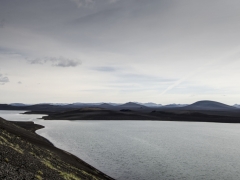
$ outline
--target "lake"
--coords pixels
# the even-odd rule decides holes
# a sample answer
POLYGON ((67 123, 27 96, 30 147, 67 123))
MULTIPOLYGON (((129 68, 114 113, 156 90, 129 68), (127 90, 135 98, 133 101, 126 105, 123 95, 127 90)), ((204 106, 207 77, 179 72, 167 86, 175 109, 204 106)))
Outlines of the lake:
POLYGON ((0 116, 8 120, 15 120, 28 121, 32 120, 36 123, 43 125, 45 128, 37 131, 38 134, 50 140, 54 145, 75 155, 105 173, 116 179, 123 180, 153 180, 164 179, 168 180, 185 179, 189 180, 212 179, 224 179, 229 180, 234 179, 240 179, 240 124, 213 123, 195 122, 179 122, 157 121, 67 121, 63 120, 55 121, 47 121, 36 119, 41 117, 41 115, 20 115, 18 111, 0 111, 0 116))

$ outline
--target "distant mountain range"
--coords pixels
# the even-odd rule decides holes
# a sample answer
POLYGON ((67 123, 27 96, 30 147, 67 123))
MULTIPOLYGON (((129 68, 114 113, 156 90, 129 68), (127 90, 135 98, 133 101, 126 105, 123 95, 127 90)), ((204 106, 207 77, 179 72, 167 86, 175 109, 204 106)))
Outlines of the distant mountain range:
MULTIPOLYGON (((37 105, 46 105, 63 106, 74 106, 78 107, 87 106, 93 106, 106 105, 106 104, 114 106, 124 105, 125 104, 117 103, 106 103, 103 102, 99 103, 74 103, 70 104, 66 103, 47 103, 31 104, 16 103, 12 103, 8 105, 20 107, 26 106, 37 105)), ((136 106, 140 105, 148 107, 183 107, 189 105, 187 104, 170 104, 166 105, 158 104, 150 102, 146 103, 134 102, 128 102, 131 103, 135 103, 135 105, 131 104, 134 106, 136 105, 136 106)), ((239 106, 240 108, 240 105, 237 105, 237 104, 233 106, 239 106)))
POLYGON ((74 103, 70 104, 64 103, 44 103, 31 105, 27 104, 19 103, 4 104, 0 104, 0 110, 22 110, 43 111, 60 111, 66 109, 75 109, 87 107, 95 107, 109 109, 115 110, 128 109, 141 110, 146 109, 144 110, 156 109, 171 110, 180 108, 182 110, 208 110, 215 111, 217 110, 221 111, 228 110, 235 110, 240 107, 240 105, 236 104, 232 106, 227 105, 222 103, 213 101, 206 100, 204 101, 199 101, 189 105, 187 104, 173 104, 163 105, 150 102, 146 103, 132 102, 128 102, 124 104, 112 103, 74 103))
POLYGON ((106 103, 76 103, 68 104, 56 103, 58 104, 50 103, 46 103, 31 105, 26 105, 21 103, 5 104, 0 104, 0 110, 20 110, 27 111, 26 114, 42 114, 49 115, 44 117, 44 119, 69 120, 151 120, 184 121, 214 122, 240 123, 240 105, 235 104, 234 106, 230 106, 219 102, 213 101, 205 100, 203 101, 199 101, 189 105, 185 104, 174 104, 164 105, 153 103, 148 103, 128 102, 124 104, 106 103))
MULTIPOLYGON (((123 105, 125 104, 118 103, 110 103, 112 102, 106 103, 103 102, 99 103, 82 103, 78 102, 80 103, 74 103, 70 104, 66 103, 44 103, 34 104, 37 105, 48 105, 65 106, 74 106, 78 107, 87 106, 97 106, 101 105, 105 106, 107 105, 112 106, 116 106, 123 105)), ((135 103, 135 105, 131 104, 134 106, 137 105, 135 106, 141 105, 149 107, 160 107, 163 105, 154 103, 151 102, 147 103, 132 102, 128 102, 131 103, 135 103)), ((31 104, 16 103, 12 103, 8 105, 15 106, 19 106, 17 107, 24 106, 28 106, 31 104)), ((124 103, 126 104, 128 103, 124 103)))

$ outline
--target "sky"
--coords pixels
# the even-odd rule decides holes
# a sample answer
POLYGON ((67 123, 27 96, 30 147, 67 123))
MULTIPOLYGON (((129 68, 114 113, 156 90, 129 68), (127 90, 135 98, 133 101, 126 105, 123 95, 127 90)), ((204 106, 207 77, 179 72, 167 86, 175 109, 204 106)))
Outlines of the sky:
POLYGON ((188 104, 201 100, 213 100, 233 105, 240 102, 240 0, 234 0, 148 0, 16 0, 0 0, 0 103, 37 103, 110 102, 122 103, 131 101, 138 102, 153 102, 161 104, 181 103, 188 104))

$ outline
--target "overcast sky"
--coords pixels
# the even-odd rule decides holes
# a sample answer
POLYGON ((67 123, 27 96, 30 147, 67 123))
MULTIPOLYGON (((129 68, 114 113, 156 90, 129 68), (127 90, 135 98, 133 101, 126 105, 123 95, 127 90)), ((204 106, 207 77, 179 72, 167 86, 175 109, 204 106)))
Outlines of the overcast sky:
POLYGON ((0 103, 8 103, 19 102, 28 103, 61 102, 65 103, 78 102, 117 102, 121 103, 130 101, 147 102, 152 102, 164 104, 175 103, 192 103, 199 100, 214 100, 229 104, 240 103, 240 0, 234 0, 109 0, 0 0, 0 103))

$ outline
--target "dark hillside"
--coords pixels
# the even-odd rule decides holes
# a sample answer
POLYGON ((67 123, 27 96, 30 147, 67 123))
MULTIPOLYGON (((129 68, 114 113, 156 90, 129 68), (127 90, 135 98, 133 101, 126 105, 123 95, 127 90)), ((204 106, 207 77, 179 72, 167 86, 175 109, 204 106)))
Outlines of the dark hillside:
POLYGON ((1 118, 0 119, 0 179, 9 179, 20 180, 24 179, 28 180, 33 179, 46 179, 53 180, 70 179, 74 180, 83 179, 112 179, 76 157, 68 153, 53 146, 49 141, 42 137, 32 132, 30 132, 42 127, 36 125, 27 123, 23 123, 22 127, 17 126, 16 124, 20 125, 20 122, 15 123, 9 122, 1 118))

